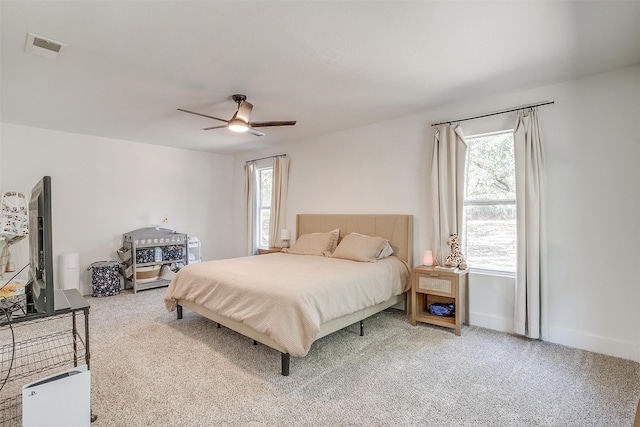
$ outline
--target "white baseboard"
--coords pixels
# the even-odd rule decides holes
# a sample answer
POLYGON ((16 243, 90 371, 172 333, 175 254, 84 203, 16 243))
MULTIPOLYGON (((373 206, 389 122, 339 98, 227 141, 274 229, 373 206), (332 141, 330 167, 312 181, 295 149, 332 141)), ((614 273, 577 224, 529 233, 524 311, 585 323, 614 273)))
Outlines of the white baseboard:
POLYGON ((513 332, 513 320, 509 318, 504 318, 502 317, 475 312, 470 312, 468 322, 471 325, 477 326, 489 329, 496 330, 504 332, 513 332))
MULTIPOLYGON (((635 361, 640 363, 640 343, 614 339, 607 337, 588 334, 562 328, 554 327, 549 327, 548 332, 543 336, 543 340, 549 342, 593 352, 635 361)), ((513 320, 509 318, 505 318, 476 312, 470 312, 468 324, 509 333, 513 333, 513 320)))
POLYGON ((635 361, 640 363, 640 346, 638 342, 634 342, 615 339, 608 337, 582 333, 577 331, 554 327, 549 327, 548 335, 542 338, 546 341, 571 347, 622 358, 635 361))

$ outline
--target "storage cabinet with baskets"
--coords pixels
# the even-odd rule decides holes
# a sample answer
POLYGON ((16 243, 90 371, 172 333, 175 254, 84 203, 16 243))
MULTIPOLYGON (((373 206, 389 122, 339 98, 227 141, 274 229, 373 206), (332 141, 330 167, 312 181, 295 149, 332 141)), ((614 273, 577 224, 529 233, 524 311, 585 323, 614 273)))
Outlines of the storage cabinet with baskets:
POLYGON ((163 267, 174 270, 188 264, 188 239, 186 234, 176 232, 172 230, 151 227, 139 229, 124 234, 122 248, 117 252, 123 264, 123 272, 125 288, 132 288, 134 293, 138 291, 168 285, 170 278, 163 274, 163 267))

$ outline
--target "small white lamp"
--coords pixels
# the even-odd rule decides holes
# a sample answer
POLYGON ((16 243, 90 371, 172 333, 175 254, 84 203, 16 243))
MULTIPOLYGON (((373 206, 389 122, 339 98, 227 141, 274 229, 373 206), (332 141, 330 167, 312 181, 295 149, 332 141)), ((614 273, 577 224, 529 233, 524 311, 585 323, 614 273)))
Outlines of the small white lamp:
POLYGON ((433 255, 431 250, 425 250, 423 254, 423 265, 428 266, 432 266, 433 264, 433 255))
POLYGON ((282 229, 280 235, 280 239, 282 242, 282 247, 284 248, 288 248, 289 246, 289 242, 291 238, 290 230, 288 229, 282 229))

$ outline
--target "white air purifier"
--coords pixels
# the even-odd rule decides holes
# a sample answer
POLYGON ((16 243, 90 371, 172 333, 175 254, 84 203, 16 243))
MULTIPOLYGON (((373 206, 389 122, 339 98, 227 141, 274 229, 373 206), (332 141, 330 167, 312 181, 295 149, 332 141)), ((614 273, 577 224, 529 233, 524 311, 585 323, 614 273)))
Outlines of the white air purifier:
POLYGON ((89 426, 91 422, 90 395, 90 372, 85 364, 64 372, 46 377, 23 386, 22 393, 22 427, 40 427, 44 426, 55 427, 74 427, 89 426))

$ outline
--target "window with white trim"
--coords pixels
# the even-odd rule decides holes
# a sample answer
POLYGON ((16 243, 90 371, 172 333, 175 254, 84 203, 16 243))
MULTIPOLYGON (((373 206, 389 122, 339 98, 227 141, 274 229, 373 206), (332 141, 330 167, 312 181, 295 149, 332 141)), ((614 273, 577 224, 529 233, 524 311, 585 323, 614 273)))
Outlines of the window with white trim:
POLYGON ((494 133, 464 137, 468 146, 465 178, 464 211, 462 249, 468 265, 473 269, 498 272, 515 273, 516 267, 516 200, 513 131, 503 131, 494 133))
POLYGON ((269 230, 271 210, 273 168, 271 165, 270 167, 260 168, 257 169, 258 188, 257 201, 257 231, 256 235, 257 241, 257 247, 262 248, 269 248, 269 230))

